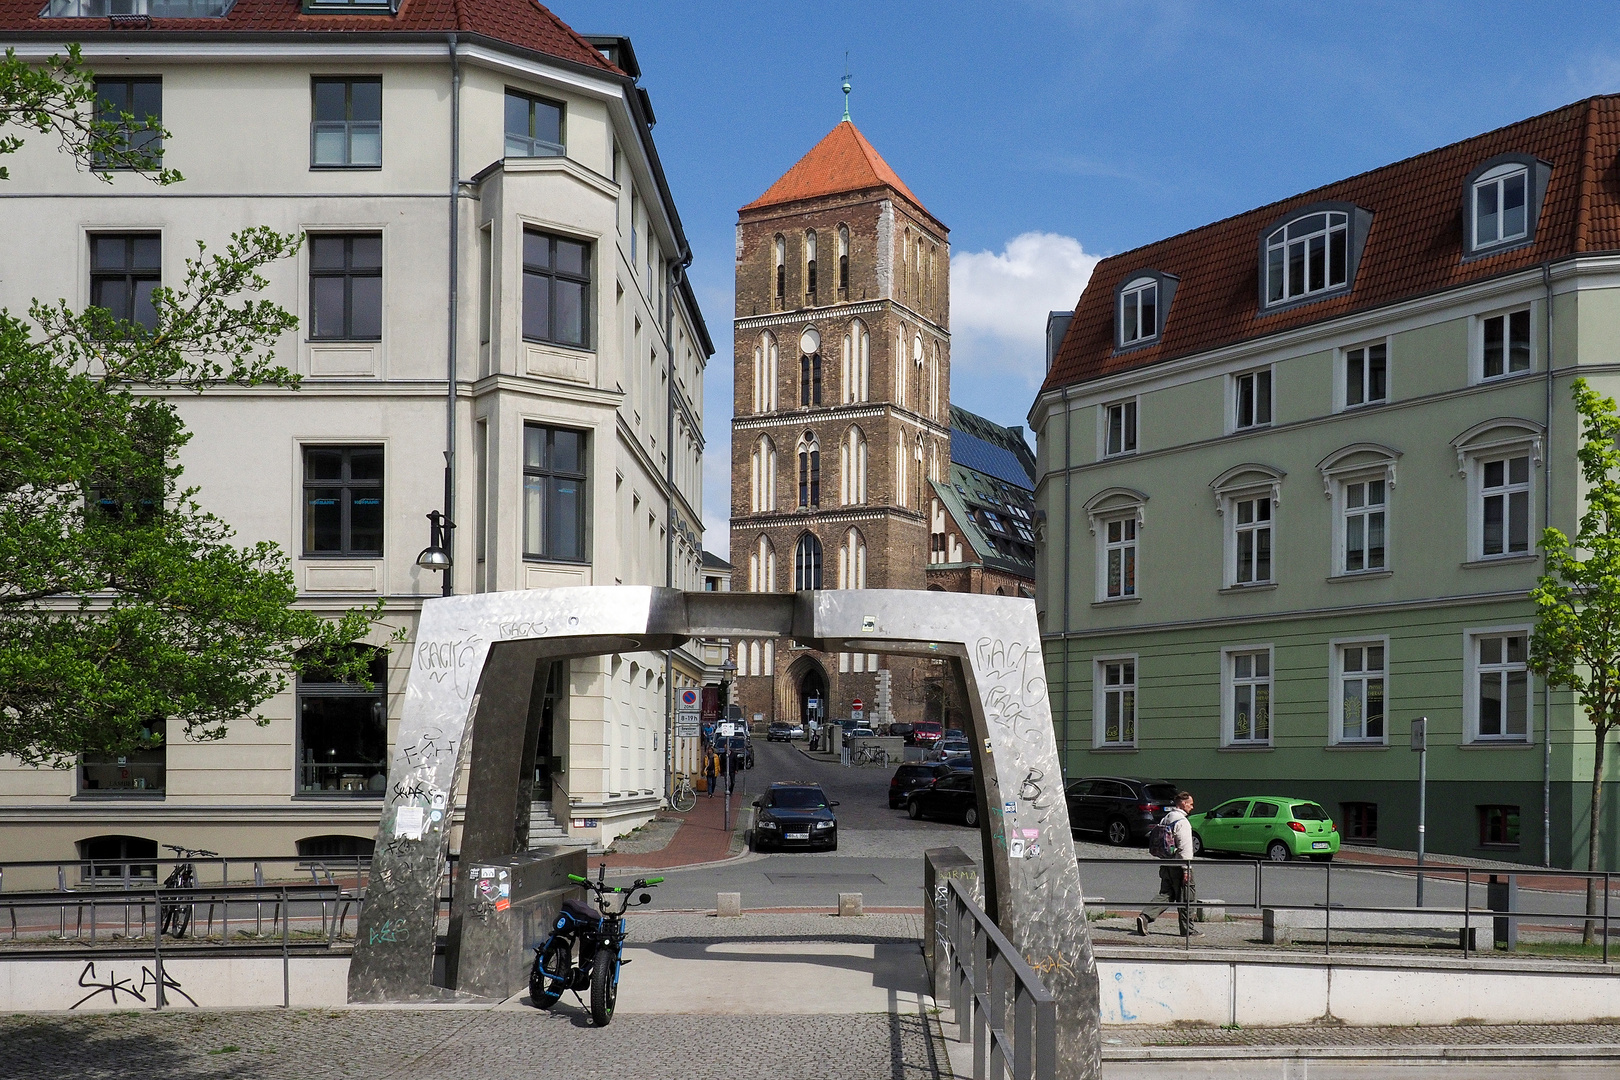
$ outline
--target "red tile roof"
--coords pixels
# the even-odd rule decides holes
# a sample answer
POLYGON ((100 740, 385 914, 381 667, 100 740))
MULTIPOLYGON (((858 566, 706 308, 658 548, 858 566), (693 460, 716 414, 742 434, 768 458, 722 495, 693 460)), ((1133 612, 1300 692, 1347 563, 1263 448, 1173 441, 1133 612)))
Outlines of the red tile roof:
POLYGON ((851 121, 844 120, 834 128, 761 196, 740 209, 746 211, 808 199, 887 186, 902 196, 925 214, 927 210, 851 121))
POLYGON ((1042 388, 1043 392, 1182 357, 1478 281, 1577 253, 1620 250, 1620 95, 1592 98, 1103 260, 1091 276, 1042 388), (1323 201, 1347 201, 1373 213, 1372 222, 1351 292, 1265 316, 1258 307, 1261 230, 1296 208, 1323 201), (1467 175, 1484 160, 1503 153, 1533 154, 1553 165, 1532 246, 1463 262, 1463 188, 1467 175), (1157 344, 1114 355, 1114 293, 1124 274, 1151 268, 1180 278, 1157 344))
MULTIPOLYGON (((166 31, 201 32, 301 33, 456 32, 481 35, 522 48, 617 74, 618 70, 599 51, 536 0, 403 0, 395 16, 340 13, 304 15, 299 0, 238 0, 229 13, 221 19, 152 18, 147 26, 115 31, 118 37, 166 31)), ((0 34, 41 33, 61 40, 108 35, 108 18, 40 18, 46 0, 0 0, 0 34)))

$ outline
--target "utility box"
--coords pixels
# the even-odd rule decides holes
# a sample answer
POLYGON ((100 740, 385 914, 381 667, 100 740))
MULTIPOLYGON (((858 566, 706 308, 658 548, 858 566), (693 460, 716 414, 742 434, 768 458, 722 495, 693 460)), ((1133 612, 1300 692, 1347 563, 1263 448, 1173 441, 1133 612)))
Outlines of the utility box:
POLYGON ((579 894, 580 886, 568 880, 568 874, 587 876, 587 856, 584 848, 540 848, 499 861, 460 865, 452 887, 452 906, 445 960, 446 985, 452 989, 486 998, 503 999, 525 988, 535 949, 545 942, 564 899, 579 894))

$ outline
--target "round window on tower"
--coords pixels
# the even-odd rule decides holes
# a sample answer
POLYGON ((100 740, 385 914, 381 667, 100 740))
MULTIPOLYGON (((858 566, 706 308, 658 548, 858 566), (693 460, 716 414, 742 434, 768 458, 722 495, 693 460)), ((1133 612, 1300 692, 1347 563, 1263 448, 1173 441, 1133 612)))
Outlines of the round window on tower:
POLYGON ((804 329, 800 341, 800 350, 803 355, 812 355, 819 352, 821 341, 819 333, 814 327, 804 329))

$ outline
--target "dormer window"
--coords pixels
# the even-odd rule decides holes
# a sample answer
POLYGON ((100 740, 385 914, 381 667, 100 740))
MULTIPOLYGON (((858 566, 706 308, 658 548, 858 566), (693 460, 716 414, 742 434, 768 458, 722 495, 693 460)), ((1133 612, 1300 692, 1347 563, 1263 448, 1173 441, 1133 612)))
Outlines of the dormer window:
POLYGON ((1536 225, 1551 170, 1551 166, 1529 155, 1509 154, 1491 158, 1477 166, 1466 180, 1464 214, 1465 258, 1483 256, 1533 243, 1536 225))
POLYGON ((1326 203, 1305 207, 1272 226, 1262 237, 1262 306, 1273 308, 1320 298, 1351 287, 1371 217, 1370 213, 1345 203, 1326 203))
POLYGON ((1133 349, 1156 343, 1170 307, 1178 280, 1175 276, 1151 270, 1140 270, 1122 277, 1123 283, 1116 288, 1116 350, 1133 349))
POLYGON ((1309 215, 1273 232, 1267 239, 1267 271, 1268 301, 1273 302, 1299 298, 1345 285, 1348 277, 1348 214, 1330 212, 1309 215))
POLYGON ((1152 279, 1137 279, 1127 285, 1121 297, 1121 343, 1126 344, 1157 336, 1157 303, 1158 291, 1157 282, 1152 279))
POLYGON ((1526 167, 1510 163, 1493 169, 1474 182, 1474 235, 1476 248, 1523 238, 1527 234, 1526 211, 1528 177, 1526 167))

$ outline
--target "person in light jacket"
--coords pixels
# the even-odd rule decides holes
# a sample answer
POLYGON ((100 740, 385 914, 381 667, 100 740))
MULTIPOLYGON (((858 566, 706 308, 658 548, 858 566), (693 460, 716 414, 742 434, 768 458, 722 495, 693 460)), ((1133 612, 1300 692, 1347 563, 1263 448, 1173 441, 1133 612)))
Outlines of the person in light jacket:
POLYGON ((1146 907, 1136 918, 1136 935, 1147 936, 1148 925, 1172 905, 1178 910, 1178 930, 1182 936, 1201 936, 1201 931, 1193 927, 1191 906, 1196 900, 1196 888, 1191 867, 1181 865, 1181 860, 1191 860, 1194 850, 1193 831, 1188 818, 1194 807, 1194 796, 1185 790, 1177 793, 1175 807, 1164 815, 1159 824, 1170 828, 1175 838, 1174 864, 1162 865, 1159 870, 1161 884, 1160 893, 1168 903, 1146 907))

